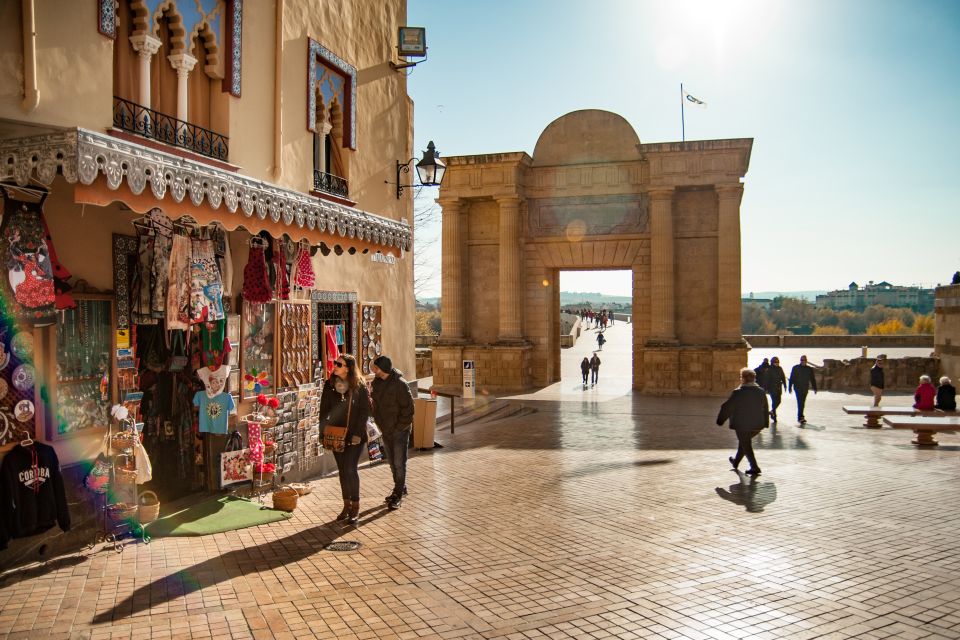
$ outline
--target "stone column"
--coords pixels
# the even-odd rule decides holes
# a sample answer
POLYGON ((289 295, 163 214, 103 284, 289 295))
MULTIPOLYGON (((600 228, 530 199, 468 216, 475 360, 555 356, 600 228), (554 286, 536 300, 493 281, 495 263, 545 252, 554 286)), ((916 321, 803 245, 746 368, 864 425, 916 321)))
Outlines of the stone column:
POLYGON ((442 253, 441 316, 442 326, 441 339, 446 342, 461 342, 464 337, 464 310, 461 292, 464 286, 462 265, 461 240, 462 201, 458 199, 443 199, 438 201, 442 209, 442 253))
POLYGON ((673 188, 656 188, 649 192, 650 202, 651 264, 650 302, 651 320, 649 343, 672 344, 676 342, 675 325, 674 286, 674 237, 672 215, 672 206, 673 188))
POLYGON ((333 173, 328 170, 326 154, 326 140, 332 129, 332 125, 328 122, 322 121, 318 121, 316 126, 317 132, 317 154, 314 160, 316 169, 325 173, 333 173))
POLYGON ((520 217, 520 198, 513 196, 498 198, 500 231, 499 236, 499 325, 498 338, 500 342, 518 342, 522 340, 521 268, 520 217))
POLYGON ((176 53, 168 56, 168 60, 177 73, 177 111, 176 118, 183 122, 189 122, 188 105, 188 81, 189 75, 195 66, 197 62, 196 58, 186 53, 176 53))
POLYGON ((138 98, 140 105, 147 109, 151 109, 151 92, 150 88, 151 72, 150 66, 152 56, 158 52, 162 43, 158 38, 148 34, 136 34, 129 37, 132 47, 139 55, 140 68, 139 73, 139 94, 138 98))
POLYGON ((741 260, 740 237, 740 205, 743 188, 741 183, 715 185, 719 201, 718 214, 718 257, 717 342, 724 343, 742 343, 741 318, 741 260))

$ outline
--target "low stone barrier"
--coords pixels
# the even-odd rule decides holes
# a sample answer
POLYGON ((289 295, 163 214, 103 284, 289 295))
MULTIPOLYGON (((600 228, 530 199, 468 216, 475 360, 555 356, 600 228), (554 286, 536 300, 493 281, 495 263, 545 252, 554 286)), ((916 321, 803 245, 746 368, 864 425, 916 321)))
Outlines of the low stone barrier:
MULTIPOLYGON (((875 362, 874 358, 857 358, 850 360, 825 359, 822 367, 816 369, 818 388, 824 390, 869 392, 870 369, 875 362)), ((902 358, 888 358, 884 363, 885 391, 914 391, 918 385, 920 375, 929 375, 936 384, 940 376, 940 360, 936 357, 906 357, 902 358)))
POLYGON ((872 335, 857 334, 853 335, 743 335, 744 339, 754 348, 765 347, 805 347, 809 348, 858 347, 866 346, 870 348, 897 347, 928 347, 933 351, 934 343, 934 336, 918 334, 902 335, 872 335))

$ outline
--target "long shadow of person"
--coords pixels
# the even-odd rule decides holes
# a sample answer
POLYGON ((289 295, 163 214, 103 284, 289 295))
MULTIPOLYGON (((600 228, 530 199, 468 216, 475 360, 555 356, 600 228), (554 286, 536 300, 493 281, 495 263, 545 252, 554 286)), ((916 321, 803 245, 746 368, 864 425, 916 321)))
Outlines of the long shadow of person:
MULTIPOLYGON (((130 595, 110 609, 96 615, 93 619, 93 624, 103 624, 131 616, 156 606, 241 575, 269 571, 304 559, 322 550, 324 546, 341 537, 355 532, 357 528, 334 521, 329 521, 258 546, 254 552, 251 548, 237 549, 193 565, 168 576, 162 577, 137 589, 130 595)), ((361 512, 358 526, 368 524, 390 513, 385 504, 361 512)))
POLYGON ((753 513, 762 512, 765 506, 775 501, 777 496, 776 485, 771 482, 757 482, 756 476, 749 476, 736 470, 740 482, 730 485, 728 491, 718 486, 715 490, 721 498, 745 507, 746 511, 753 513))

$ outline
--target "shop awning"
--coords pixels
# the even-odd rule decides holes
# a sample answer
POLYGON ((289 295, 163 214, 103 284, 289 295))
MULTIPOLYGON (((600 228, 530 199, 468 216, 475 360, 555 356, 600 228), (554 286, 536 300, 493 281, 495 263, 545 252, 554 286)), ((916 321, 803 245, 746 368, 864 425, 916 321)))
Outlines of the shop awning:
POLYGON ((412 249, 412 233, 410 225, 344 205, 324 200, 202 163, 150 148, 108 135, 77 128, 49 134, 0 141, 0 180, 11 180, 26 187, 32 178, 48 186, 60 172, 69 183, 75 184, 75 202, 103 206, 115 201, 123 202, 133 210, 143 212, 159 206, 171 218, 189 215, 203 225, 217 220, 228 229, 243 227, 254 234, 264 229, 276 237, 284 233, 296 240, 305 239, 314 245, 325 244, 383 251, 412 249))

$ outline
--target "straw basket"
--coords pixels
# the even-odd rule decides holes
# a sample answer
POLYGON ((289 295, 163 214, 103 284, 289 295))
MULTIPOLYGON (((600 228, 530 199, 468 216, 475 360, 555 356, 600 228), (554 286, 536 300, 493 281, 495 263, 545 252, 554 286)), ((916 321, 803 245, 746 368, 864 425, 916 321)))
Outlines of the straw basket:
POLYGON ((117 484, 135 484, 137 479, 137 469, 127 469, 115 468, 114 472, 117 484))
POLYGON ((262 474, 254 471, 253 476, 254 481, 262 485, 271 484, 273 481, 274 476, 274 472, 263 472, 262 474))
POLYGON ((160 507, 160 502, 156 494, 152 491, 145 491, 139 497, 139 520, 141 524, 146 524, 152 522, 158 518, 160 507))
POLYGON ((290 483, 289 487, 297 492, 298 496, 302 496, 307 495, 311 493, 312 489, 310 485, 306 483, 290 483))
POLYGON ((276 443, 272 442, 264 445, 264 455, 268 456, 274 454, 276 450, 276 443))
POLYGON ((275 491, 272 495, 274 509, 290 512, 295 511, 299 497, 296 490, 290 487, 285 487, 275 491))
POLYGON ((119 523, 128 522, 135 519, 137 514, 138 505, 129 505, 125 503, 117 503, 106 506, 107 518, 114 523, 119 523))
POLYGON ((119 432, 112 437, 112 447, 117 450, 121 451, 133 448, 134 444, 137 439, 135 434, 128 432, 119 432))

